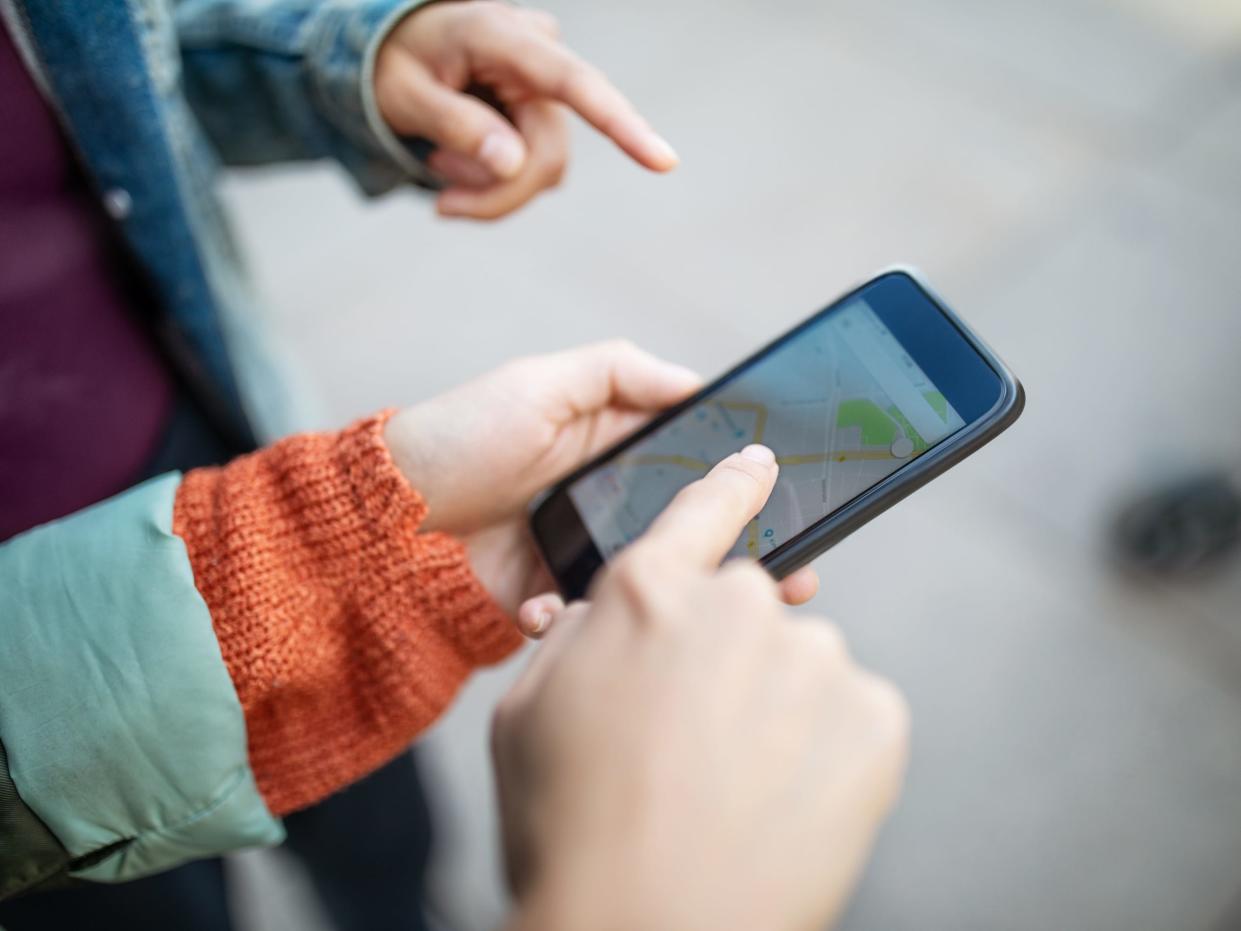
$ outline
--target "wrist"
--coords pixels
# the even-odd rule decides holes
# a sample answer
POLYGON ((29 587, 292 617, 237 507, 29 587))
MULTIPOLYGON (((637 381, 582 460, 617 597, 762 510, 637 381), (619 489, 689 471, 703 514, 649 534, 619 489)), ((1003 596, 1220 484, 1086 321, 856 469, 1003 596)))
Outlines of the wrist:
POLYGON ((408 484, 418 492, 426 508, 421 527, 424 532, 445 529, 436 523, 438 497, 435 477, 438 471, 431 454, 436 442, 430 434, 426 424, 422 423, 417 406, 394 413, 386 422, 383 429, 383 441, 387 447, 393 463, 408 484))
POLYGON ((375 42, 371 75, 378 112, 387 127, 400 136, 398 115, 402 109, 399 99, 406 89, 399 81, 394 88, 388 80, 391 72, 396 70, 393 59, 411 58, 417 61, 417 57, 411 49, 418 45, 412 32, 414 19, 426 9, 446 3, 457 3, 465 0, 409 0, 394 11, 375 42))
MULTIPOLYGON (((385 10, 383 17, 370 27, 370 37, 361 55, 358 84, 362 129, 368 150, 378 152, 400 173, 424 187, 435 187, 437 183, 434 176, 394 129, 385 113, 385 106, 381 101, 382 70, 380 59, 383 52, 392 50, 395 32, 407 19, 429 4, 428 0, 404 0, 385 10)), ((386 187, 376 189, 371 193, 378 193, 394 185, 389 183, 386 187)))

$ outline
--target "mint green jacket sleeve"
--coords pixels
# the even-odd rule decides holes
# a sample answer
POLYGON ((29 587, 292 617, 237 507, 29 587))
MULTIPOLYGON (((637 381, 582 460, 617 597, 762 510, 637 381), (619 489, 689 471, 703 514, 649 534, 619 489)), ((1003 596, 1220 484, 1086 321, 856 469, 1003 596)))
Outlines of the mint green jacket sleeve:
POLYGON ((434 186, 434 178, 382 119, 375 99, 373 73, 379 45, 396 23, 429 0, 174 0, 176 32, 187 98, 213 145, 226 162, 240 164, 332 157, 343 165, 367 193, 377 194, 409 181, 434 186))
POLYGON ((101 504, 16 537, 0 547, 0 898, 68 877, 114 882, 158 872, 188 860, 248 846, 279 843, 284 832, 262 802, 249 769, 244 716, 217 643, 206 605, 196 589, 184 545, 171 531, 173 503, 180 476, 170 474, 150 481, 101 504))

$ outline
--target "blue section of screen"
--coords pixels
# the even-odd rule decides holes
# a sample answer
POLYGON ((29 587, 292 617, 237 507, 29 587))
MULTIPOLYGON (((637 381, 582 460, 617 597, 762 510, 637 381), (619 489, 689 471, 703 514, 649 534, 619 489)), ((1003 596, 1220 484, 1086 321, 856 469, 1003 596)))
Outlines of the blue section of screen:
POLYGON ((893 272, 882 276, 863 288, 857 295, 865 300, 920 367, 967 423, 973 422, 988 412, 1000 398, 1003 388, 1000 378, 966 340, 949 318, 939 312, 928 294, 905 273, 893 272))

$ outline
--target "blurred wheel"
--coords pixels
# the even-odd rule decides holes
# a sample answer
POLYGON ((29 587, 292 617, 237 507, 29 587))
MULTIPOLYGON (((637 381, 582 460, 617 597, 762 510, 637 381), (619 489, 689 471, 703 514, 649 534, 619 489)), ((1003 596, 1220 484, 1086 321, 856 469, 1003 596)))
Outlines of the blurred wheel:
POLYGON ((1241 492, 1228 474, 1220 472, 1195 475, 1152 489, 1134 498, 1122 508, 1112 528, 1111 543, 1115 558, 1127 570, 1143 574, 1167 576, 1192 573, 1217 566, 1241 544, 1241 492))

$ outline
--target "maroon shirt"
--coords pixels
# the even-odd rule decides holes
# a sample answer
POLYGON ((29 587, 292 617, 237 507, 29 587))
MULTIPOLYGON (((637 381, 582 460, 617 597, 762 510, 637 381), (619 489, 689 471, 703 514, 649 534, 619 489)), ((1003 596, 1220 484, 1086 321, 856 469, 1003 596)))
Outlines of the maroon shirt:
POLYGON ((133 298, 120 271, 117 234, 109 225, 76 163, 55 116, 32 81, 7 31, 0 25, 0 541, 31 526, 72 512, 121 490, 133 482, 156 447, 171 411, 174 391, 171 374, 133 312, 133 298))

